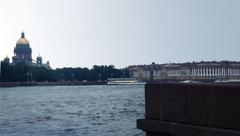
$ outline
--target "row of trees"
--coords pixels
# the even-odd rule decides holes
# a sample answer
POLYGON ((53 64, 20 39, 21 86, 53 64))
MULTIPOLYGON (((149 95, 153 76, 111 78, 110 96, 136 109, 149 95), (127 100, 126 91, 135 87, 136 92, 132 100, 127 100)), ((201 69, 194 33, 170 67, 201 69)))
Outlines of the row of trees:
POLYGON ((17 81, 23 82, 30 81, 43 82, 47 81, 51 82, 62 81, 85 81, 83 80, 92 81, 105 80, 108 78, 125 78, 130 77, 128 70, 124 69, 116 69, 113 65, 105 66, 94 66, 90 69, 86 68, 57 68, 56 70, 50 69, 48 69, 44 67, 31 66, 24 63, 24 62, 13 65, 6 63, 2 63, 1 68, 1 72, 0 81, 5 82, 19 82, 17 81))

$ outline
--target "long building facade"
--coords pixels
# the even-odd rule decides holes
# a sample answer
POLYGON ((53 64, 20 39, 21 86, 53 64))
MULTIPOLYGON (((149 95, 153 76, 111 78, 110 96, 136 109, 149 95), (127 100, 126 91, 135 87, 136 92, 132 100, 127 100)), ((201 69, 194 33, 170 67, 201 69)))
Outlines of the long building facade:
POLYGON ((142 81, 151 80, 190 80, 203 81, 230 80, 240 80, 240 62, 224 61, 217 62, 213 61, 215 62, 204 62, 182 63, 160 64, 143 65, 139 65, 129 66, 128 69, 130 72, 131 77, 135 78, 142 81))

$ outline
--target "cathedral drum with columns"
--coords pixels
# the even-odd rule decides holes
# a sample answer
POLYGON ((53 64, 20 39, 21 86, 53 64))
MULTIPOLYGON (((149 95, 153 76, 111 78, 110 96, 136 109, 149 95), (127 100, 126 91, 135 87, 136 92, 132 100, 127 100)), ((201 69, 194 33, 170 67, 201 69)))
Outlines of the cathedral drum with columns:
POLYGON ((14 49, 14 56, 12 57, 13 61, 13 64, 15 64, 23 61, 28 64, 32 64, 32 48, 31 50, 29 42, 25 37, 24 31, 23 33, 22 31, 21 38, 17 41, 16 46, 14 49))

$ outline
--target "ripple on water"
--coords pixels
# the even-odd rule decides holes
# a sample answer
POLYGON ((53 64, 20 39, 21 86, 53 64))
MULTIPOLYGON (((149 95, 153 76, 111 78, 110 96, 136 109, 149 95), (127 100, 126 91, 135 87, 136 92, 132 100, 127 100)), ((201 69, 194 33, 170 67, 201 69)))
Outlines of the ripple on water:
POLYGON ((113 136, 111 135, 124 136, 128 135, 135 136, 142 136, 145 134, 141 131, 136 129, 136 119, 144 117, 144 86, 66 86, 53 86, 51 87, 28 87, 4 88, 0 90, 0 134, 4 136, 16 136, 20 135, 29 136, 35 135, 36 136, 62 136, 66 135, 75 136, 82 135, 91 136, 95 135, 104 136, 113 136))

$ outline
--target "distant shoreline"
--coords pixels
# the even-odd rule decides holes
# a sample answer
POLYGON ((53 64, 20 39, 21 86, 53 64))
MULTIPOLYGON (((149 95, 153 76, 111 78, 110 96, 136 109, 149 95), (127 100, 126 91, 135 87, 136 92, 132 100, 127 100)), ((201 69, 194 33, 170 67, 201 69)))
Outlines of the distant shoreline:
POLYGON ((7 87, 16 87, 33 86, 63 86, 80 85, 107 85, 107 81, 74 81, 76 82, 70 81, 64 81, 62 82, 0 82, 0 88, 7 87))

